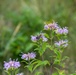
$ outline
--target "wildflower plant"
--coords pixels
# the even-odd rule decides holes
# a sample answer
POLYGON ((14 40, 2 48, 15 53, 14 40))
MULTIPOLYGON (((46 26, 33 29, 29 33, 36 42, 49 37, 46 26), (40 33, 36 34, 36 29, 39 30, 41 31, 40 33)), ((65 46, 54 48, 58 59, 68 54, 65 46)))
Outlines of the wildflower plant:
MULTIPOLYGON (((58 75, 65 75, 65 70, 61 71, 62 70, 55 65, 57 65, 61 67, 61 68, 65 68, 65 64, 62 62, 68 57, 64 56, 63 58, 62 54, 65 49, 68 45, 67 35, 68 33, 68 29, 67 27, 63 27, 63 28, 59 26, 56 22, 51 22, 53 23, 46 24, 45 23, 44 28, 39 34, 35 35, 31 35, 31 41, 32 41, 36 48, 31 52, 27 53, 22 53, 21 57, 22 61, 23 62, 25 63, 25 67, 29 69, 28 70, 32 73, 39 67, 44 66, 45 68, 47 64, 50 68, 50 71, 51 75, 55 75, 53 74, 58 75), (50 60, 44 58, 44 54, 49 50, 50 52, 50 57, 48 54, 48 58, 50 58, 50 60), (54 73, 56 72, 53 72, 53 69, 56 69, 57 74, 54 73), (40 58, 40 59, 36 57, 39 56, 40 58)), ((8 61, 10 62, 4 62, 4 68, 8 74, 8 75, 12 75, 10 73, 12 71, 14 71, 14 74, 13 75, 23 75, 23 73, 17 73, 16 70, 21 66, 20 63, 20 62, 13 60, 8 61)), ((40 75, 43 73, 39 72, 36 72, 35 75, 40 75)))
POLYGON ((13 75, 11 74, 16 75, 17 72, 19 67, 21 66, 19 61, 15 60, 17 61, 13 60, 10 59, 9 62, 4 61, 4 66, 5 72, 9 75, 13 75))
MULTIPOLYGON (((62 57, 62 54, 64 50, 68 45, 67 35, 68 33, 68 28, 66 27, 61 28, 56 22, 52 22, 54 23, 45 24, 44 27, 44 28, 39 34, 35 35, 31 35, 31 40, 34 44, 36 47, 34 50, 35 53, 36 51, 35 55, 34 53, 23 54, 21 58, 25 60, 23 61, 28 64, 24 67, 27 67, 30 72, 33 72, 36 68, 40 66, 44 66, 49 65, 51 70, 50 73, 51 71, 51 75, 53 74, 52 69, 53 65, 58 65, 62 67, 62 68, 66 66, 61 62, 63 62, 66 57, 67 59, 66 55, 65 57, 62 57), (49 57, 51 61, 48 60, 43 57, 45 52, 47 51, 50 50, 50 56, 47 57, 49 57), (36 56, 38 53, 39 55, 41 58, 42 59, 36 59, 36 56), (51 53, 51 52, 53 52, 52 56, 51 53)), ((58 74, 58 75, 63 75, 65 71, 64 70, 62 74, 61 73, 61 72, 59 68, 55 66, 53 67, 57 70, 58 74)), ((39 73, 39 72, 35 74, 37 75, 41 73, 39 73)))

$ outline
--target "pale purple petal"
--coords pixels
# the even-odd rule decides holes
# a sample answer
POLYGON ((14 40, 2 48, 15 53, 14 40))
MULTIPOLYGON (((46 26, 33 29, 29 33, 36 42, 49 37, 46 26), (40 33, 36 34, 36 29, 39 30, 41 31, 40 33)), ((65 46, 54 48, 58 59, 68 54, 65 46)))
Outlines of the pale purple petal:
POLYGON ((68 45, 68 40, 61 40, 57 42, 55 42, 55 46, 60 47, 67 47, 68 45))
POLYGON ((68 30, 66 26, 64 29, 63 27, 63 32, 64 34, 68 34, 68 30))
POLYGON ((44 30, 48 30, 49 29, 48 25, 45 25, 44 28, 44 30))
POLYGON ((8 70, 9 69, 14 68, 12 69, 16 69, 20 67, 20 62, 12 60, 8 61, 10 62, 4 62, 4 69, 8 70))
POLYGON ((37 41, 36 36, 31 36, 31 40, 34 42, 36 42, 37 41))
POLYGON ((25 60, 30 60, 30 59, 34 59, 36 57, 36 54, 33 52, 27 54, 23 54, 21 58, 25 60), (25 56, 24 55, 25 55, 25 56), (24 56, 24 57, 23 56, 24 56))

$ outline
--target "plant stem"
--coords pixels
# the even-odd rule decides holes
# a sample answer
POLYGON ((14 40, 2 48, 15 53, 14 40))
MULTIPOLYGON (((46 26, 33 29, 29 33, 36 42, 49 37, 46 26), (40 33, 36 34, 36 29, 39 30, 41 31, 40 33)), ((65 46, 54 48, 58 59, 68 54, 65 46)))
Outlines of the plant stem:
POLYGON ((51 64, 51 75, 52 75, 53 71, 53 66, 51 64))

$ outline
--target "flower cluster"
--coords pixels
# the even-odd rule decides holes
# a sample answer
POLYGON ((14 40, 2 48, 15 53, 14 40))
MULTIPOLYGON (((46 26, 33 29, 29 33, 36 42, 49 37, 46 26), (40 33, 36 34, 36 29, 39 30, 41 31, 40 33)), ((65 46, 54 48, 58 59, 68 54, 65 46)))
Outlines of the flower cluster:
MULTIPOLYGON (((45 51, 46 50, 48 50, 45 48, 49 47, 49 49, 53 50, 50 48, 52 48, 52 43, 54 46, 53 47, 54 49, 56 46, 57 51, 58 51, 60 52, 54 52, 56 53, 56 58, 53 60, 57 60, 53 62, 59 63, 58 62, 60 63, 61 59, 60 51, 58 50, 58 49, 62 48, 60 49, 67 47, 68 45, 68 40, 61 40, 55 42, 54 44, 52 42, 56 39, 52 37, 52 36, 57 35, 57 38, 58 39, 62 38, 61 39, 63 38, 61 37, 66 35, 67 33, 68 35, 68 28, 67 27, 61 28, 60 25, 59 27, 57 23, 53 22, 54 23, 46 24, 44 27, 45 32, 46 30, 50 30, 52 32, 53 30, 55 34, 54 35, 52 34, 50 38, 50 36, 47 35, 49 34, 43 33, 38 34, 40 35, 33 36, 32 34, 31 39, 33 42, 40 42, 35 44, 37 45, 35 46, 39 47, 34 50, 38 50, 38 52, 41 56, 45 51), (49 43, 50 45, 50 41, 47 40, 51 39, 51 45, 50 47, 49 43), (58 35, 56 34, 60 34, 58 35), (61 34, 65 34, 63 35, 61 34), (46 38, 47 37, 49 38, 46 38)), ((29 53, 26 53, 28 54, 24 53, 21 55, 21 59, 22 59, 26 60, 27 64, 28 65, 24 67, 26 67, 30 70, 28 71, 32 71, 30 72, 34 71, 35 68, 36 70, 36 67, 47 64, 48 63, 50 62, 46 61, 42 61, 42 63, 40 59, 40 61, 38 60, 33 61, 34 58, 35 60, 36 54, 33 52, 29 53), (31 62, 31 63, 28 62, 32 61, 31 62)), ((4 69, 8 71, 9 72, 11 70, 13 70, 14 73, 14 70, 19 68, 21 66, 19 61, 15 60, 17 61, 13 60, 10 59, 9 62, 6 62, 5 60, 4 65, 4 69)), ((23 73, 16 73, 18 74, 14 74, 17 75, 23 75, 23 73)))
POLYGON ((49 30, 58 29, 59 28, 57 23, 53 22, 54 23, 47 24, 44 26, 44 30, 49 30))
POLYGON ((60 47, 60 46, 63 47, 67 47, 68 45, 68 40, 60 40, 59 42, 55 42, 55 46, 60 47))
POLYGON ((58 34, 66 34, 64 35, 68 34, 68 30, 66 26, 65 28, 60 28, 56 29, 55 33, 56 32, 58 34))
POLYGON ((55 33, 58 34, 66 34, 64 35, 68 34, 68 30, 67 27, 61 28, 60 25, 59 27, 57 23, 53 22, 53 23, 48 24, 44 26, 44 30, 55 30, 55 33))
POLYGON ((35 36, 31 36, 31 40, 34 42, 36 42, 41 39, 42 39, 43 42, 46 42, 48 40, 44 35, 44 33, 39 34, 41 35, 35 36))
POLYGON ((27 54, 23 54, 21 58, 27 60, 34 59, 36 56, 37 55, 33 52, 27 54))
POLYGON ((20 62, 16 61, 18 60, 15 61, 10 59, 10 61, 8 62, 4 62, 4 69, 8 70, 11 69, 16 69, 20 67, 20 62))

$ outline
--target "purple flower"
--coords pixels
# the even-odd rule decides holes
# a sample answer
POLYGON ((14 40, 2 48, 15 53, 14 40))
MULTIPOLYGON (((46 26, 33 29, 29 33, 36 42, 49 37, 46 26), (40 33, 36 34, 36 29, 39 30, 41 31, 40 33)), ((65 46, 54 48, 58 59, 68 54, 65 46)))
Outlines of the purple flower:
POLYGON ((8 70, 9 69, 16 69, 20 67, 20 62, 16 61, 18 60, 15 61, 10 59, 10 61, 8 62, 4 62, 4 69, 8 70))
POLYGON ((68 30, 66 26, 64 29, 63 27, 63 34, 68 34, 68 30))
POLYGON ((37 40, 37 37, 36 39, 37 36, 31 36, 31 40, 34 42, 38 41, 37 40))
POLYGON ((24 59, 28 60, 29 59, 27 54, 23 54, 21 58, 24 59))
POLYGON ((59 28, 55 30, 56 34, 66 34, 64 35, 68 34, 68 30, 67 27, 63 27, 65 28, 59 28))
POLYGON ((68 45, 68 40, 60 40, 59 42, 55 42, 55 46, 60 47, 60 46, 63 47, 67 47, 68 45))
POLYGON ((41 36, 43 42, 49 41, 48 40, 44 35, 44 33, 42 33, 41 36))
POLYGON ((28 55, 30 59, 34 59, 36 56, 36 54, 32 52, 30 53, 28 53, 28 55))
POLYGON ((37 55, 33 52, 27 54, 23 54, 21 58, 27 60, 34 59, 36 56, 37 55))
POLYGON ((4 69, 8 70, 10 67, 9 63, 5 62, 4 63, 4 69))
POLYGON ((44 33, 40 33, 40 35, 35 36, 31 36, 31 40, 34 42, 36 42, 41 39, 44 43, 45 42, 48 40, 44 35, 44 33))
POLYGON ((15 74, 18 75, 23 75, 23 73, 17 73, 19 74, 15 74))
POLYGON ((54 23, 48 24, 51 31, 53 29, 58 29, 59 28, 57 23, 53 22, 54 23))
POLYGON ((49 40, 45 37, 43 37, 43 41, 45 42, 49 40))
POLYGON ((44 26, 44 30, 50 30, 48 29, 53 30, 54 30, 59 28, 58 24, 56 22, 52 22, 54 23, 47 24, 44 26))
POLYGON ((48 24, 47 26, 46 24, 44 27, 44 30, 48 30, 49 28, 48 24))
POLYGON ((54 31, 58 34, 63 34, 63 29, 62 28, 58 28, 58 29, 54 31))

